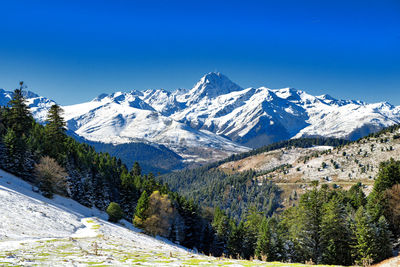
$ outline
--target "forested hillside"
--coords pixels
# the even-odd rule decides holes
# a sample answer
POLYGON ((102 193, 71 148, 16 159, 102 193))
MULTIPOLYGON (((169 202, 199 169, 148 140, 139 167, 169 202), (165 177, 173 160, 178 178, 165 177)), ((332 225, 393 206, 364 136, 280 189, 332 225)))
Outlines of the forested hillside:
POLYGON ((259 171, 250 169, 244 172, 226 171, 218 167, 228 162, 235 161, 270 151, 282 148, 290 148, 294 147, 307 148, 314 146, 336 146, 348 143, 348 141, 339 139, 327 138, 305 138, 284 141, 276 143, 244 153, 233 155, 224 160, 207 165, 203 167, 173 172, 160 176, 159 179, 168 184, 171 189, 189 198, 193 198, 199 205, 213 208, 218 207, 226 211, 228 215, 236 219, 242 219, 252 205, 259 211, 266 212, 266 215, 271 215, 275 210, 281 206, 280 200, 281 189, 268 180, 258 181, 254 178, 260 174, 259 171))
POLYGON ((166 173, 173 170, 182 169, 185 165, 183 162, 183 158, 171 150, 162 145, 149 144, 143 143, 111 144, 96 142, 85 140, 84 142, 95 148, 97 152, 109 153, 110 155, 121 159, 126 166, 132 167, 135 162, 139 162, 143 173, 166 173))

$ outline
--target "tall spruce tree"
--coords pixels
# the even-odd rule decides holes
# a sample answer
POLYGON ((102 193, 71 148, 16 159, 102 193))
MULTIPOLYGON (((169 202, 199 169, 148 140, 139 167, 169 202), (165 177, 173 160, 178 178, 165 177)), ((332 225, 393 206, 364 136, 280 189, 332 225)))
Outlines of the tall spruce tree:
POLYGON ((7 127, 12 129, 15 133, 18 138, 20 138, 27 135, 32 126, 33 118, 26 103, 26 100, 23 94, 23 90, 25 87, 23 83, 24 82, 20 82, 20 87, 17 89, 15 89, 12 98, 9 102, 6 114, 6 121, 7 127))
POLYGON ((347 219, 347 215, 342 200, 337 196, 335 196, 327 203, 323 205, 323 213, 321 221, 321 236, 322 258, 322 263, 327 264, 331 264, 350 265, 352 264, 350 244, 351 242, 351 235, 350 226, 347 219))
POLYGON ((392 242, 390 236, 391 234, 389 229, 389 225, 386 220, 384 216, 381 216, 378 221, 377 224, 376 248, 377 252, 377 256, 376 261, 378 262, 383 260, 392 256, 392 242))
POLYGON ((9 102, 4 114, 5 124, 7 128, 7 132, 4 138, 4 142, 6 146, 8 158, 8 169, 13 172, 27 177, 28 168, 33 167, 27 161, 28 156, 27 145, 27 137, 34 122, 31 114, 25 102, 26 102, 23 92, 24 87, 23 82, 20 82, 20 87, 14 91, 12 98, 9 102))
POLYGON ((147 190, 144 190, 141 195, 138 201, 136 208, 135 214, 133 220, 133 224, 138 227, 143 227, 143 222, 147 219, 146 212, 149 206, 149 196, 146 191, 147 190))
POLYGON ((376 235, 376 229, 374 229, 374 225, 371 223, 371 219, 362 206, 356 211, 353 229, 356 238, 355 243, 353 247, 353 256, 355 259, 357 264, 370 264, 377 258, 376 251, 375 241, 376 235))
POLYGON ((45 144, 46 149, 46 153, 52 157, 60 160, 60 156, 65 152, 65 146, 66 134, 65 136, 66 127, 65 129, 66 124, 62 116, 63 111, 61 107, 54 103, 51 107, 48 113, 45 129, 46 145, 45 144))

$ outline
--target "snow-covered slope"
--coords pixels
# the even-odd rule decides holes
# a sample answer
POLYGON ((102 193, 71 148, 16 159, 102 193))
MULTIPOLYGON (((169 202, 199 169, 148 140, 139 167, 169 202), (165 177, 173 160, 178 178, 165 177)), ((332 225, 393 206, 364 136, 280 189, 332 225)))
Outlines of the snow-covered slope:
MULTIPOLYGON (((36 265, 44 262, 48 264, 69 265, 80 263, 86 264, 93 261, 116 265, 123 263, 122 258, 132 250, 136 253, 151 254, 157 259, 157 253, 187 254, 187 250, 163 241, 155 239, 141 233, 126 221, 124 222, 131 230, 115 224, 108 223, 106 214, 96 209, 85 207, 70 199, 62 197, 56 195, 54 199, 48 199, 39 194, 32 191, 33 187, 29 184, 12 175, 0 170, 0 224, 0 264, 7 262, 15 264, 23 264, 36 265), (98 248, 98 255, 94 255, 94 249, 93 245, 96 241, 98 248), (122 253, 118 253, 117 247, 122 253), (110 251, 115 248, 115 252, 110 251)), ((126 265, 131 262, 127 258, 126 265)))
MULTIPOLYGON (((63 107, 69 130, 73 131, 77 134, 91 141, 97 141, 108 143, 119 144, 133 142, 150 142, 164 145, 173 150, 188 160, 194 160, 198 161, 205 160, 212 157, 217 159, 225 157, 232 153, 246 151, 246 148, 216 134, 205 130, 197 130, 192 128, 185 124, 168 117, 157 111, 138 96, 137 92, 134 91, 130 93, 124 93, 120 92, 109 95, 103 95, 90 102, 81 104, 63 107)), ((141 95, 144 97, 149 94, 141 95)))
POLYGON ((276 265, 258 261, 245 261, 211 257, 194 253, 165 239, 151 237, 141 233, 128 222, 123 220, 120 224, 113 224, 106 221, 107 215, 99 210, 83 206, 73 200, 55 195, 54 199, 48 199, 37 193, 33 192, 31 185, 0 169, 0 266, 89 266, 93 265, 112 266, 134 266, 138 265, 153 266, 192 266, 196 265, 215 266, 276 266, 276 265))
MULTIPOLYGON (((312 136, 344 138, 353 140, 383 128, 400 122, 400 108, 387 103, 368 104, 360 101, 338 100, 328 95, 314 96, 293 88, 271 89, 264 87, 243 89, 220 73, 208 73, 190 90, 181 89, 171 92, 162 89, 156 90, 121 92, 101 95, 90 102, 64 107, 68 128, 88 140, 117 144, 133 142, 146 142, 163 144, 189 161, 206 161, 224 157, 232 153, 245 151, 249 147, 257 147, 285 139, 312 136)), ((36 118, 42 121, 51 101, 33 94, 28 100, 36 118)), ((0 103, 4 104, 9 97, 5 91, 0 91, 0 103)))

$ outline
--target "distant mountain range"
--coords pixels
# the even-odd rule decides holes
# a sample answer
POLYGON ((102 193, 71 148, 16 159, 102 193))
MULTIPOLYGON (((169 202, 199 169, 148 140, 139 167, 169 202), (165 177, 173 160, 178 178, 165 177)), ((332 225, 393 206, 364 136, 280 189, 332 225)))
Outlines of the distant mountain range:
MULTIPOLYGON (((234 153, 241 152, 285 139, 301 137, 333 137, 353 140, 391 125, 400 123, 400 106, 394 106, 386 102, 372 104, 351 100, 338 100, 328 95, 314 96, 293 88, 271 89, 264 87, 243 89, 221 73, 207 73, 191 90, 181 89, 170 92, 162 89, 141 91, 119 92, 101 95, 89 102, 63 107, 68 129, 86 140, 117 145, 138 142, 150 145, 162 145, 181 156, 185 162, 204 162, 220 159, 234 153)), ((26 95, 34 117, 43 123, 48 109, 54 102, 29 91, 26 95)), ((11 96, 10 92, 0 90, 0 104, 5 105, 11 96)))

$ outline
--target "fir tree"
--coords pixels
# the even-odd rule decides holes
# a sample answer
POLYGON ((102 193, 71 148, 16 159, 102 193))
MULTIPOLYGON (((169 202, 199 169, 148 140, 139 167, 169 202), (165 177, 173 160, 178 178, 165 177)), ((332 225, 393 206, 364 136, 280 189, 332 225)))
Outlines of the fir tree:
POLYGON ((141 168, 138 162, 136 161, 135 161, 132 168, 131 173, 134 176, 140 176, 141 174, 141 168))
POLYGON ((229 254, 237 258, 243 258, 245 257, 244 253, 243 246, 246 236, 246 232, 243 220, 237 225, 235 225, 235 223, 231 221, 230 224, 231 231, 228 242, 227 246, 228 248, 229 254))
POLYGON ((343 203, 339 197, 335 196, 327 203, 323 207, 323 213, 321 221, 321 235, 322 257, 322 263, 326 264, 330 264, 351 265, 352 263, 350 245, 351 239, 350 228, 348 223, 347 216, 343 203))
POLYGON ((147 219, 146 212, 147 208, 148 210, 149 202, 149 197, 146 191, 147 190, 143 191, 138 201, 138 203, 136 207, 135 216, 134 214, 133 224, 138 227, 143 227, 143 222, 147 219))
POLYGON ((7 127, 12 129, 15 133, 18 138, 22 138, 23 135, 27 135, 33 123, 33 119, 26 102, 23 92, 24 87, 23 82, 20 82, 20 86, 19 89, 15 89, 12 98, 8 104, 8 108, 6 114, 6 121, 7 127))
POLYGON ((355 220, 353 228, 354 234, 356 239, 353 248, 353 256, 358 264, 364 264, 368 263, 368 264, 372 263, 377 256, 376 253, 376 248, 375 244, 376 232, 370 218, 365 211, 363 207, 360 207, 357 211, 355 215, 355 220))
POLYGON ((65 133, 66 129, 65 127, 66 123, 61 115, 63 111, 62 111, 61 107, 54 103, 50 108, 46 122, 45 130, 46 144, 46 153, 54 158, 59 159, 61 154, 63 154, 65 149, 64 144, 66 137, 65 133))
POLYGON ((377 254, 376 262, 383 261, 383 260, 392 256, 392 243, 390 237, 391 234, 389 229, 389 225, 386 220, 384 216, 381 216, 378 221, 377 226, 376 247, 376 256, 377 254))
POLYGON ((222 254, 227 255, 228 253, 227 245, 229 236, 230 236, 231 231, 230 226, 230 221, 228 217, 221 209, 217 207, 215 210, 214 214, 214 218, 212 224, 214 230, 216 235, 214 241, 214 254, 217 256, 221 256, 222 254))

